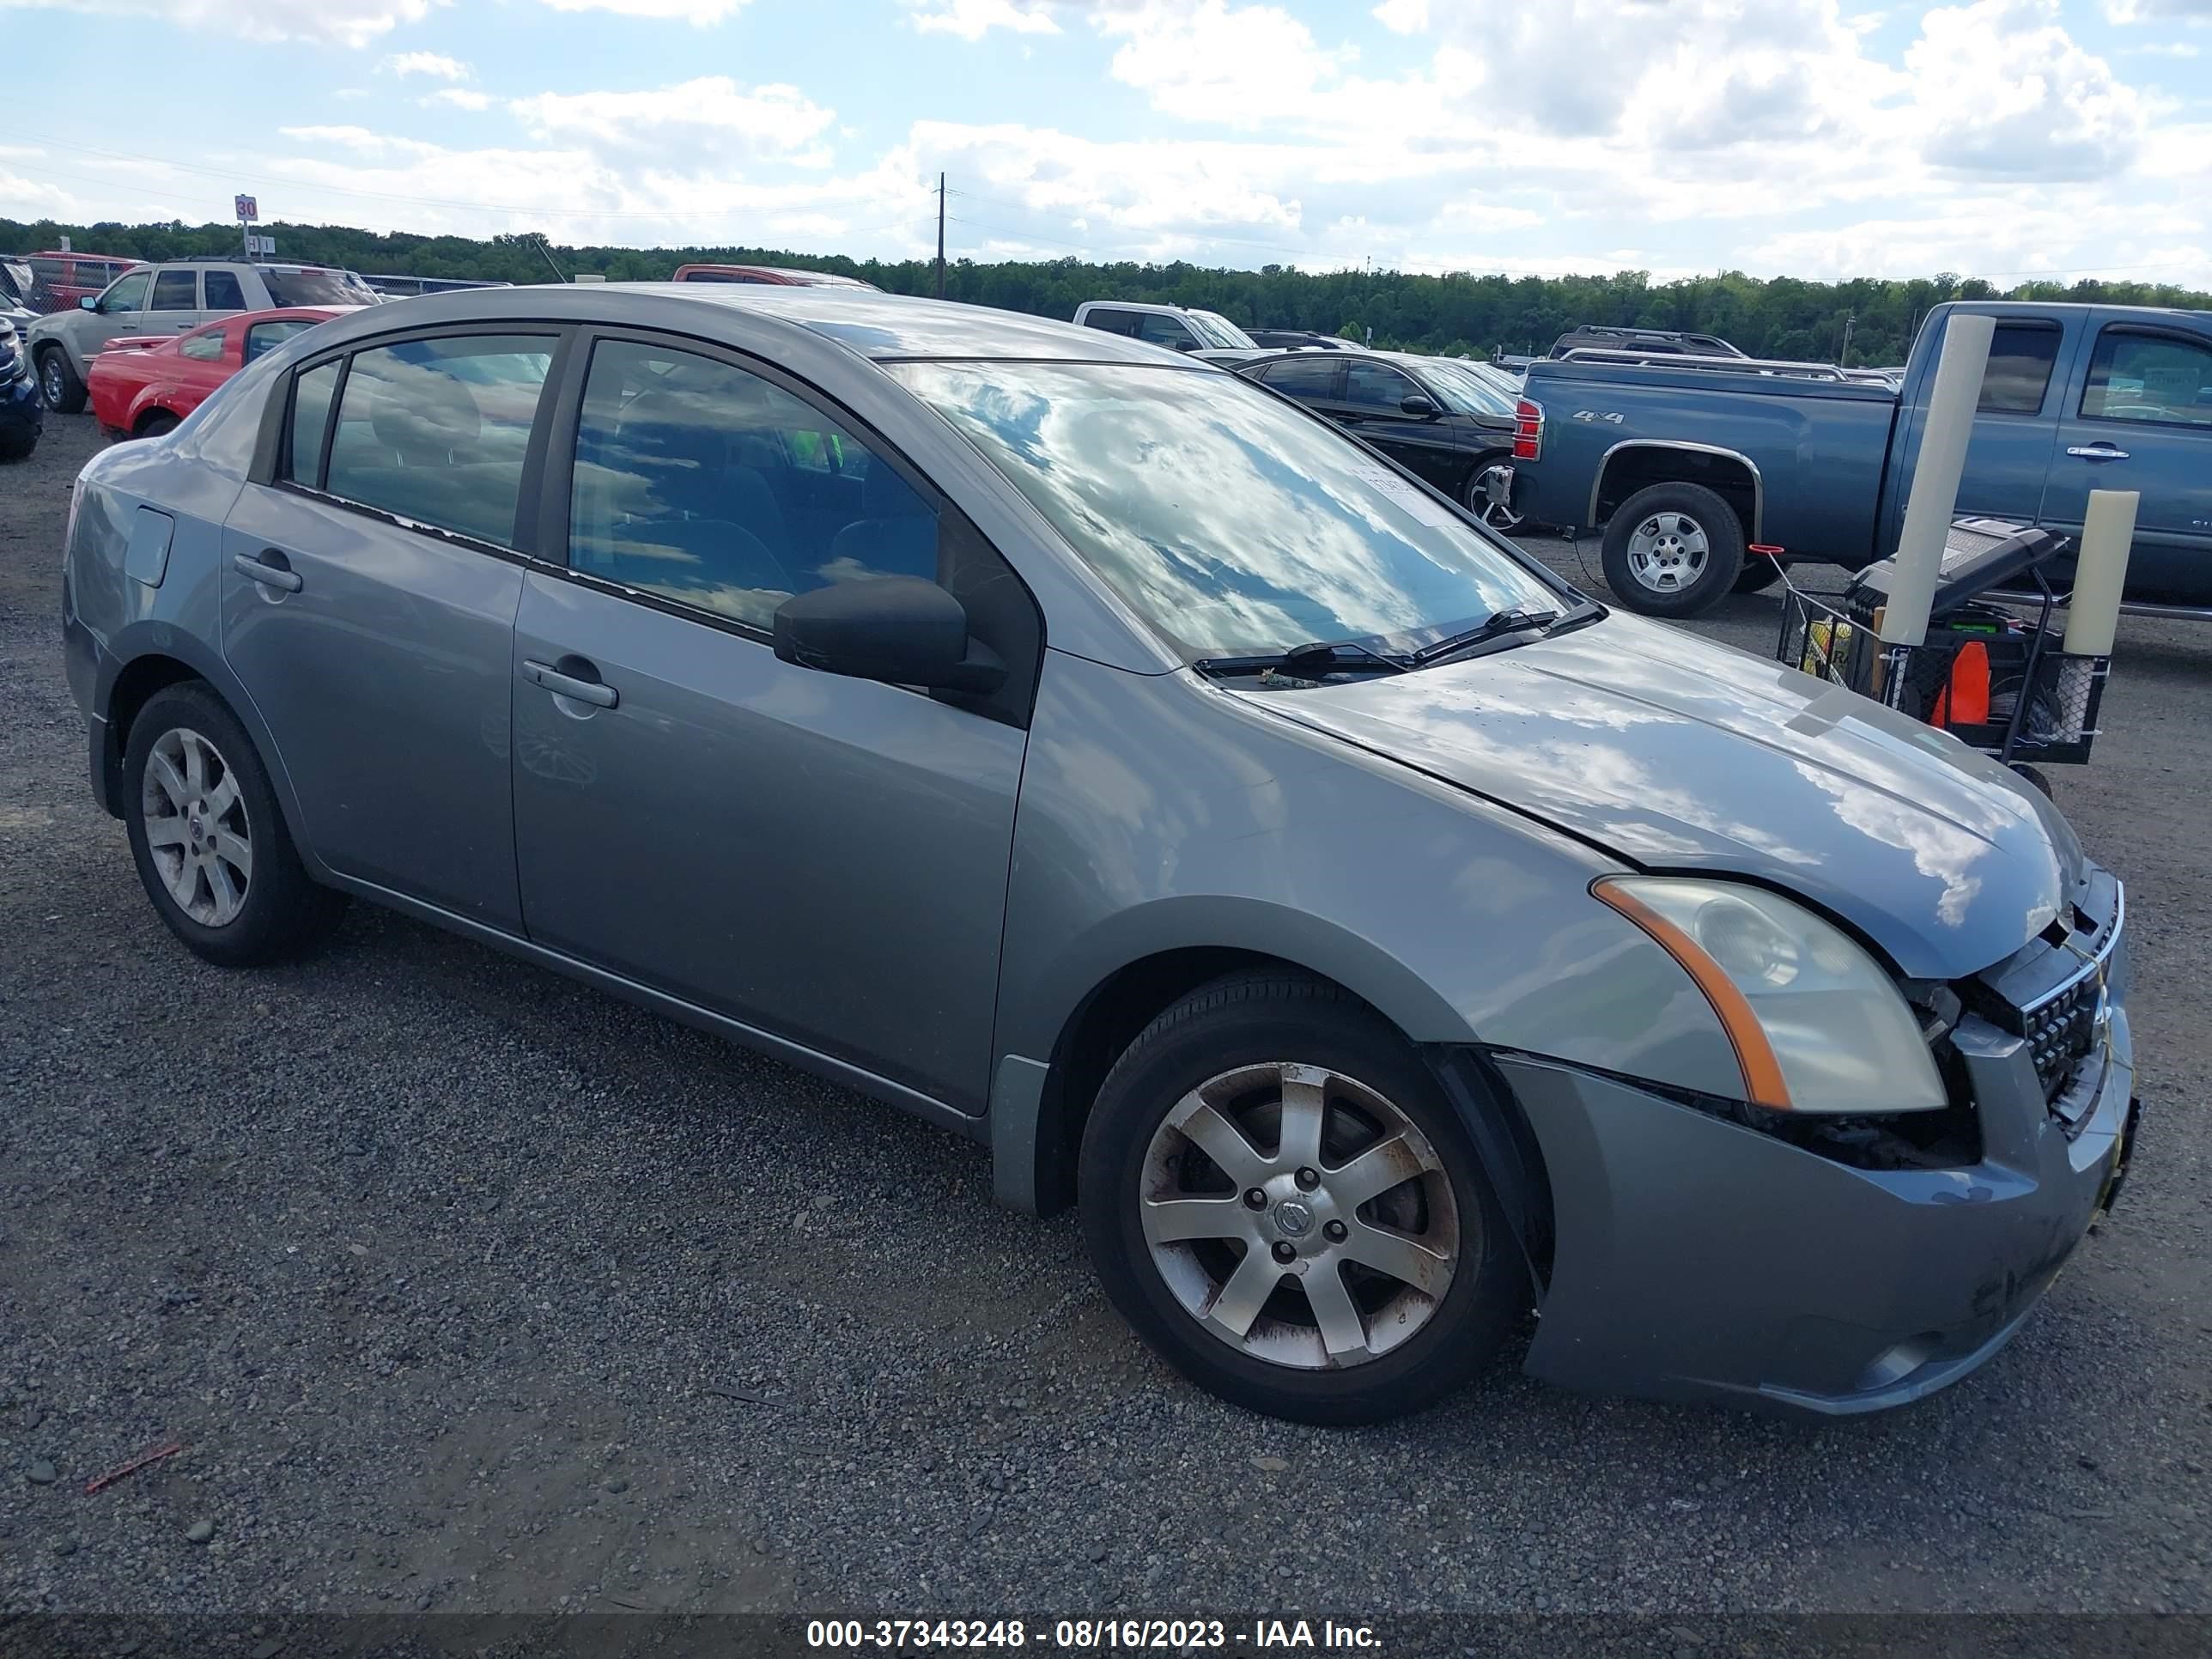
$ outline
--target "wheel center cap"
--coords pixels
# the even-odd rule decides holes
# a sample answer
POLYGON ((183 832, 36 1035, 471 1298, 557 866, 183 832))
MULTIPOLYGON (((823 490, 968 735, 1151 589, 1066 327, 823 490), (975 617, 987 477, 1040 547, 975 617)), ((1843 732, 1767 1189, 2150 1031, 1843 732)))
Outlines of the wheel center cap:
POLYGON ((1286 1237, 1303 1237, 1310 1231, 1314 1224, 1314 1214, 1308 1204, 1294 1200, 1288 1200, 1277 1204, 1274 1212, 1274 1220, 1278 1230, 1286 1237))

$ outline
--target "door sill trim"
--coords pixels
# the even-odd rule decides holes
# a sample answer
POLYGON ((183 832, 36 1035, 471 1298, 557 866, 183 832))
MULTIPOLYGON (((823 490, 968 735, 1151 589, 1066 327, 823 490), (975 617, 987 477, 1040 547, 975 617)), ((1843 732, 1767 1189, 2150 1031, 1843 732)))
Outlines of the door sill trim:
POLYGON ((972 1139, 981 1139, 988 1132, 984 1114, 966 1112, 919 1091, 846 1061, 507 932, 368 881, 332 872, 330 884, 368 901, 587 984, 653 1012, 815 1074, 972 1139))

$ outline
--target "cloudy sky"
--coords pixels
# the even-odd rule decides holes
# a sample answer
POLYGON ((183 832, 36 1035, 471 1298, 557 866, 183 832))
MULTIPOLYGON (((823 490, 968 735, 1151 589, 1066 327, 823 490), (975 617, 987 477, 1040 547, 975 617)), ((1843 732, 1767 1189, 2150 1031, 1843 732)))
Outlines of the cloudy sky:
POLYGON ((0 0, 16 75, 0 121, 0 216, 82 220, 225 219, 234 191, 257 192, 265 217, 474 234, 540 228, 563 242, 762 244, 891 258, 931 249, 937 173, 950 176, 950 250, 978 258, 1058 256, 1540 272, 1644 267, 1663 276, 1735 266, 1759 275, 2117 274, 2212 287, 2212 0, 1985 0, 1932 8, 1869 0, 0 0))

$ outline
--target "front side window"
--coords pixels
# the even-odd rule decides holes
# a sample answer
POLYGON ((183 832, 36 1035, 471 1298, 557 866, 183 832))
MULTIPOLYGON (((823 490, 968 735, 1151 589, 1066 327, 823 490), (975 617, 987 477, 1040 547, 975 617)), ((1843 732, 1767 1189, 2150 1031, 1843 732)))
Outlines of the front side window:
POLYGON ((246 331, 242 362, 250 363, 313 324, 309 319, 285 319, 253 324, 246 331))
POLYGON ((1132 337, 1136 337, 1139 319, 1136 314, 1124 310, 1107 308, 1095 308, 1085 314, 1085 325, 1132 337))
POLYGON ((2081 408, 2083 417, 2204 427, 2212 425, 2212 348, 2194 340, 2107 326, 2098 338, 2081 408))
POLYGON ((131 273, 117 280, 101 295, 97 309, 103 314, 137 311, 143 307, 152 276, 152 272, 142 270, 131 273))
POLYGON ((527 443, 556 343, 547 337, 489 336, 421 339, 360 351, 350 360, 323 486, 330 494, 409 520, 501 545, 512 545, 527 443))
POLYGON ((155 276, 149 309, 159 311, 193 311, 198 308, 197 272, 182 270, 164 270, 155 276))
POLYGON ((331 404, 341 368, 341 361, 334 359, 299 374, 294 381, 284 474, 292 482, 312 488, 319 486, 323 447, 331 404))
POLYGON ((217 311, 241 311, 246 308, 241 286, 235 273, 222 270, 210 270, 204 273, 205 309, 217 311))
POLYGON ((1137 337, 1147 343, 1174 348, 1191 345, 1196 338, 1194 331, 1179 317, 1158 313, 1138 313, 1137 337))
POLYGON ((574 569, 765 629, 785 598, 836 581, 891 574, 939 578, 937 511, 899 473, 822 410, 761 377, 730 364, 655 345, 607 340, 594 348, 579 422, 571 497, 569 562, 574 569))
POLYGON ((1995 330, 1978 404, 1979 412, 2033 415, 2040 410, 2057 358, 2062 336, 2056 324, 2002 324, 1995 330))
POLYGON ((1315 641, 1379 641, 1388 649, 1417 648, 1510 608, 1564 611, 1570 600, 1459 516, 1340 432, 1238 378, 1158 366, 903 362, 885 368, 964 433, 1134 611, 1194 659, 1261 655, 1315 641))
POLYGON ((1342 400, 1346 404, 1374 410, 1398 411, 1403 398, 1418 394, 1419 389, 1407 375, 1386 365, 1366 360, 1357 360, 1347 363, 1342 400))
POLYGON ((179 340, 178 349, 180 356, 194 361, 205 362, 219 361, 223 354, 225 331, 221 329, 212 329, 185 335, 179 340))

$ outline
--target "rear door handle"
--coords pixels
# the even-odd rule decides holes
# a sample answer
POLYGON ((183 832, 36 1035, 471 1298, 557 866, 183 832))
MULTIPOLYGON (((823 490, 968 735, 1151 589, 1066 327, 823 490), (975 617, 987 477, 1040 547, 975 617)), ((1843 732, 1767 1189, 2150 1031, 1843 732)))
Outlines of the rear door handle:
POLYGON ((2115 460, 2129 459, 2129 453, 2102 441, 2094 444, 2069 447, 2066 452, 2069 455, 2094 460, 2115 460))
MULTIPOLYGON (((619 698, 616 689, 595 678, 587 679, 563 672, 553 665, 526 659, 521 665, 525 678, 556 695, 601 708, 612 708, 618 705, 619 698)), ((586 666, 579 659, 564 658, 563 662, 586 666)))
POLYGON ((298 592, 303 586, 303 579, 289 568, 284 556, 276 549, 266 549, 259 556, 234 555, 233 565, 236 571, 257 583, 287 592, 298 592))

